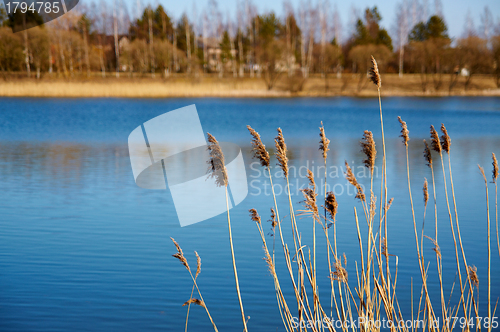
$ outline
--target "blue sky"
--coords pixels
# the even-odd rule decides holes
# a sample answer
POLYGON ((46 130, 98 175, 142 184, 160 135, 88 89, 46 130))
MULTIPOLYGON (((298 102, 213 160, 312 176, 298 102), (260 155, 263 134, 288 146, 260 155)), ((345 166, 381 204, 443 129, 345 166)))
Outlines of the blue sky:
MULTIPOLYGON (((449 33, 451 37, 460 37, 463 32, 467 14, 469 10, 476 28, 480 26, 480 16, 483 11, 485 6, 488 6, 497 25, 500 19, 500 0, 441 0, 443 12, 449 29, 449 33)), ((383 18, 381 24, 390 31, 391 27, 394 25, 396 5, 403 0, 385 0, 381 1, 367 0, 346 1, 336 0, 330 0, 330 8, 337 6, 343 26, 344 34, 352 27, 348 26, 350 14, 353 6, 360 11, 367 7, 378 6, 383 18)), ((209 0, 153 0, 149 3, 159 3, 163 5, 172 16, 176 17, 180 17, 182 13, 187 12, 190 17, 193 11, 193 4, 195 1, 198 14, 207 6, 209 0)), ((252 0, 253 4, 257 7, 259 12, 272 11, 280 15, 283 13, 283 1, 259 0, 252 0)), ((228 12, 234 19, 236 16, 237 0, 217 0, 219 8, 225 18, 228 12)), ((130 12, 135 14, 137 0, 128 0, 130 12)), ((290 0, 296 10, 301 2, 305 3, 309 0, 290 0)), ((428 0, 429 14, 434 13, 434 0, 428 0)), ((143 4, 147 4, 148 0, 140 0, 143 4)), ((310 0, 314 4, 321 0, 310 0)))

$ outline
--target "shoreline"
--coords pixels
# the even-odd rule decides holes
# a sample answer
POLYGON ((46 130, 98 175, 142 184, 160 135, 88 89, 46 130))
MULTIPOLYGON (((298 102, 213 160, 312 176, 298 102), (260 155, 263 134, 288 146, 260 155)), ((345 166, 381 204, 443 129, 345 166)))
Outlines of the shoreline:
MULTIPOLYGON (((283 98, 346 97, 369 98, 378 96, 377 90, 365 82, 360 81, 359 76, 349 76, 341 78, 329 78, 327 84, 324 78, 318 77, 312 77, 301 83, 301 90, 293 92, 296 88, 297 83, 282 79, 273 89, 268 90, 263 79, 255 78, 226 78, 220 79, 208 76, 196 79, 183 77, 174 77, 166 79, 138 78, 125 77, 121 78, 110 77, 106 78, 80 79, 15 79, 7 81, 0 81, 0 97, 35 97, 58 98, 199 98, 207 97, 224 98, 283 98)), ((473 78, 474 85, 467 90, 462 86, 458 86, 451 90, 444 88, 437 91, 430 86, 426 92, 422 91, 419 75, 407 75, 403 78, 398 78, 396 74, 387 74, 382 86, 383 97, 500 97, 500 88, 496 88, 491 78, 478 76, 473 78)))

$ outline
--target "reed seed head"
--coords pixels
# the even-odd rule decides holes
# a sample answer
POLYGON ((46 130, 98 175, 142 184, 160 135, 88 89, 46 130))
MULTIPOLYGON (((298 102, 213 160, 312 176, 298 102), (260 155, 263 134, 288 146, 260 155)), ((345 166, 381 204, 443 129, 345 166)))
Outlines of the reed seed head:
POLYGON ((273 232, 275 228, 276 227, 278 222, 276 218, 276 214, 274 209, 273 208, 269 209, 271 210, 271 219, 268 221, 271 221, 273 232))
POLYGON ((247 125, 247 128, 252 136, 252 142, 251 142, 253 149, 252 148, 254 158, 258 159, 262 165, 260 166, 269 167, 270 163, 270 158, 269 154, 261 140, 260 136, 251 126, 247 125))
POLYGON ((345 175, 348 182, 356 188, 357 192, 357 193, 355 197, 356 198, 360 199, 361 201, 365 201, 366 199, 365 195, 361 186, 358 182, 352 171, 351 167, 348 164, 346 160, 345 162, 346 170, 345 175))
POLYGON ((175 240, 174 238, 170 237, 171 241, 173 241, 174 245, 175 245, 176 249, 178 252, 179 253, 183 255, 183 252, 180 246, 175 240))
POLYGON ((287 148, 283 135, 281 128, 277 128, 278 134, 275 138, 276 154, 276 156, 278 160, 278 164, 282 170, 286 178, 288 175, 288 167, 287 148))
POLYGON ((423 179, 425 179, 423 187, 423 190, 424 202, 426 208, 429 199, 428 186, 428 182, 426 178, 423 179))
POLYGON ((334 264, 334 271, 331 272, 331 274, 330 278, 333 280, 339 281, 344 283, 347 284, 348 280, 348 274, 346 270, 342 265, 341 259, 337 259, 335 263, 334 264))
POLYGON ((474 286, 478 287, 479 283, 479 281, 477 273, 477 268, 474 266, 468 266, 468 271, 469 277, 472 282, 474 285, 474 286))
POLYGON ((371 56, 371 60, 372 66, 370 70, 370 79, 377 87, 379 90, 381 87, 381 79, 377 62, 373 56, 371 56))
POLYGON ((320 141, 320 145, 319 150, 323 151, 322 152, 324 161, 326 162, 327 156, 327 152, 329 151, 329 147, 330 141, 326 136, 324 131, 324 127, 322 121, 321 123, 320 132, 320 136, 321 140, 320 141))
POLYGON ((193 303, 202 307, 206 309, 205 303, 201 300, 193 298, 185 302, 182 306, 185 306, 190 304, 193 303))
POLYGON ((376 156, 377 150, 376 152, 375 142, 373 138, 373 135, 371 131, 365 130, 364 133, 363 137, 360 143, 363 152, 366 156, 366 159, 362 162, 364 162, 365 166, 371 170, 375 169, 374 168, 376 156))
POLYGON ((209 133, 207 133, 209 143, 207 148, 209 152, 210 158, 208 162, 209 166, 208 172, 210 172, 209 177, 214 177, 216 180, 216 186, 223 186, 227 187, 228 182, 227 171, 225 165, 224 156, 221 148, 218 142, 214 136, 209 133))
POLYGON ((183 252, 179 244, 171 237, 170 238, 174 244, 177 250, 177 253, 173 255, 172 256, 178 259, 181 263, 181 264, 185 266, 188 271, 190 271, 190 268, 186 259, 183 254, 183 252))
POLYGON ((386 205, 385 209, 386 213, 390 208, 394 200, 393 196, 386 205))
POLYGON ((492 157, 493 163, 492 161, 493 169, 492 173, 493 181, 495 184, 497 180, 499 175, 499 170, 498 161, 496 157, 495 153, 492 153, 492 157))
POLYGON ((261 218, 258 213, 256 209, 253 208, 249 210, 250 216, 252 221, 254 221, 259 224, 261 223, 261 218))
POLYGON ((483 168, 478 164, 478 167, 481 173, 486 184, 487 184, 487 179, 483 168))
POLYGON ((443 152, 442 151, 442 147, 439 136, 433 125, 430 126, 431 141, 431 145, 432 149, 439 153, 443 152))
POLYGON ((312 213, 314 218, 318 218, 316 219, 319 220, 318 216, 319 216, 318 212, 317 201, 316 202, 317 193, 315 192, 316 186, 314 180, 313 174, 309 169, 308 171, 308 177, 310 184, 309 182, 310 187, 305 189, 301 190, 305 199, 302 202, 307 211, 312 213))
POLYGON ((434 246, 433 251, 435 251, 438 257, 440 258, 442 257, 440 247, 435 239, 432 238, 426 235, 423 235, 427 238, 433 242, 434 246))
POLYGON ((388 245, 387 240, 384 236, 382 239, 382 249, 381 247, 382 252, 380 253, 386 257, 388 257, 389 256, 388 251, 388 245))
POLYGON ((266 262, 268 266, 269 271, 272 275, 276 277, 275 266, 272 258, 266 246, 263 246, 263 248, 265 255, 264 259, 266 262))
POLYGON ((448 134, 447 131, 447 130, 443 123, 442 123, 440 128, 443 134, 441 137, 441 145, 444 151, 446 151, 449 155, 451 144, 451 139, 448 134))
POLYGON ((308 169, 307 175, 307 179, 308 177, 310 188, 311 186, 314 191, 316 188, 316 187, 314 179, 314 175, 312 171, 308 169))
POLYGON ((201 258, 197 252, 198 251, 193 252, 195 253, 197 260, 197 268, 195 278, 197 278, 201 271, 201 258))
POLYGON ((335 194, 333 192, 329 192, 328 191, 327 196, 325 199, 325 207, 326 211, 330 214, 332 220, 335 221, 335 217, 337 213, 338 205, 335 194))
POLYGON ((407 145, 408 147, 408 141, 410 140, 409 135, 409 130, 408 130, 406 122, 401 119, 402 118, 398 116, 398 121, 400 122, 401 126, 401 136, 406 147, 407 145))
POLYGON ((424 138, 424 146, 425 144, 424 153, 424 157, 427 163, 427 166, 432 168, 432 162, 433 164, 432 158, 431 151, 428 144, 424 138))
MULTIPOLYGON (((375 195, 373 195, 373 191, 370 196, 370 217, 373 221, 373 217, 375 216, 376 210, 376 201, 377 199, 375 195)), ((392 200, 391 203, 392 205, 392 200)))

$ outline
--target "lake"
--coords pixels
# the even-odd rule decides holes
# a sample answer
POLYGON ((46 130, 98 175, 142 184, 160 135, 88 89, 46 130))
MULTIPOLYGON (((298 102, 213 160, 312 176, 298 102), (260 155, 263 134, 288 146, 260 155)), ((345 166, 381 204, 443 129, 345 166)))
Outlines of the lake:
MULTIPOLYGON (((191 266, 196 266, 195 250, 201 255, 202 268, 198 283, 206 303, 220 331, 242 331, 242 324, 234 284, 226 216, 221 215, 181 229, 169 190, 146 190, 135 185, 126 139, 132 130, 153 117, 195 103, 204 130, 223 142, 233 142, 242 148, 250 191, 243 202, 230 210, 236 259, 243 301, 250 331, 285 331, 276 304, 273 282, 263 258, 262 245, 257 228, 248 215, 249 208, 256 208, 265 221, 273 204, 262 169, 253 162, 247 124, 258 130, 267 148, 273 148, 277 127, 281 127, 290 151, 290 165, 299 170, 302 165, 316 170, 323 162, 318 146, 320 121, 324 123, 326 134, 331 141, 328 164, 333 173, 328 183, 336 192, 339 204, 337 219, 338 249, 345 254, 352 289, 356 284, 355 262, 360 260, 353 208, 362 209, 342 174, 344 159, 361 172, 363 157, 359 143, 365 129, 373 131, 378 149, 377 167, 381 165, 382 149, 377 99, 334 98, 302 99, 34 99, 0 98, 0 327, 1 331, 179 331, 184 329, 186 308, 181 306, 190 296, 192 282, 187 270, 171 255, 176 252, 169 236, 179 242, 191 266)), ((487 220, 484 182, 477 166, 482 165, 491 180, 491 151, 500 154, 500 98, 383 98, 387 153, 388 195, 395 200, 389 211, 389 253, 399 258, 398 299, 403 311, 410 317, 411 277, 414 284, 414 305, 418 306, 421 282, 417 259, 407 184, 405 152, 397 116, 401 116, 408 124, 411 139, 409 148, 412 188, 418 230, 422 227, 423 213, 422 184, 432 177, 423 157, 423 139, 429 139, 429 125, 445 124, 452 139, 451 154, 455 189, 463 243, 469 265, 476 265, 480 283, 480 313, 485 317, 487 310, 487 220)), ((445 200, 443 178, 438 156, 434 153, 438 214, 439 242, 443 257, 445 296, 449 297, 456 273, 455 254, 445 200)), ((500 269, 495 230, 494 185, 489 184, 492 227, 492 302, 500 296, 500 269)), ((329 283, 324 240, 318 240, 318 280, 321 298, 329 309, 329 283)), ((429 284, 431 295, 439 301, 439 290, 432 242, 425 240, 424 252, 429 262, 429 284)), ((191 307, 189 330, 210 331, 212 327, 202 307, 191 307)), ((283 254, 277 244, 277 269, 293 307, 294 300, 283 262, 283 254)), ((301 209, 302 194, 296 190, 307 181, 299 174, 292 181, 292 200, 296 209, 301 209)), ((311 218, 302 217, 298 222, 304 243, 311 244, 311 218)), ((427 211, 425 235, 434 236, 433 202, 431 198, 427 211)), ((287 214, 287 198, 282 191, 277 200, 283 216, 287 214)), ((283 232, 290 236, 290 220, 285 218, 283 232)), ((360 176, 360 182, 368 187, 369 178, 360 176)), ((274 156, 272 173, 279 176, 274 156)), ((284 180, 277 178, 276 185, 283 188, 284 180)), ((264 230, 270 231, 270 223, 264 222, 264 230)), ((380 166, 375 179, 380 181, 380 166)))

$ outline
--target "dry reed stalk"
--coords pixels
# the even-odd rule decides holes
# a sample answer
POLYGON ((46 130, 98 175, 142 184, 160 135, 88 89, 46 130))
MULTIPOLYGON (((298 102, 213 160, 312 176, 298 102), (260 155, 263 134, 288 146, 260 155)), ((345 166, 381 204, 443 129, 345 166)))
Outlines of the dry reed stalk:
POLYGON ((252 149, 254 157, 260 161, 261 165, 262 166, 267 168, 270 167, 270 158, 269 154, 261 140, 260 136, 252 127, 248 125, 247 128, 253 137, 251 144, 252 144, 252 149))
POLYGON ((269 220, 267 220, 271 222, 272 235, 273 239, 273 253, 272 258, 274 264, 275 261, 275 244, 276 232, 275 232, 278 222, 276 218, 276 213, 274 209, 275 208, 270 208, 271 212, 271 219, 269 220))
MULTIPOLYGON (((197 280, 197 278, 201 271, 201 259, 197 252, 195 250, 195 254, 197 258, 197 269, 195 275, 195 280, 197 280)), ((187 332, 188 322, 189 315, 191 302, 190 303, 186 302, 183 306, 187 304, 188 306, 186 317, 185 330, 185 332, 187 332)), ((192 290, 190 295, 190 299, 193 299, 193 295, 195 287, 194 283, 193 282, 192 290)))
POLYGON ((275 138, 276 156, 277 160, 278 158, 278 163, 284 174, 287 178, 289 169, 288 166, 287 148, 281 128, 277 128, 278 134, 275 138))
POLYGON ((293 331, 292 322, 293 316, 291 314, 286 301, 283 295, 277 274, 275 268, 274 259, 270 256, 261 221, 261 218, 258 213, 256 209, 249 209, 250 216, 252 221, 256 222, 263 245, 265 256, 264 258, 267 264, 274 281, 278 307, 279 308, 281 317, 287 331, 293 331))
MULTIPOLYGON (((251 143, 252 145, 253 157, 260 161, 261 166, 268 170, 272 188, 273 192, 273 197, 275 198, 270 171, 270 156, 266 148, 261 139, 260 135, 249 125, 247 125, 247 129, 248 129, 253 138, 251 143)), ((273 238, 273 263, 275 256, 275 242, 273 238)), ((278 212, 276 201, 275 199, 275 204, 276 214, 278 212)), ((273 233, 274 229, 275 225, 273 225, 273 233)), ((279 214, 277 218, 279 221, 279 214)))
POLYGON ((377 150, 376 152, 375 142, 373 138, 373 135, 371 131, 365 130, 364 133, 363 137, 360 143, 363 152, 366 156, 366 158, 363 162, 368 169, 370 169, 372 177, 373 177, 376 156, 377 150))
MULTIPOLYGON (((251 143, 254 151, 253 157, 259 160, 260 164, 267 170, 274 202, 274 210, 276 214, 276 222, 278 226, 283 247, 284 249, 284 244, 281 231, 281 221, 279 215, 279 211, 278 207, 273 183, 272 178, 270 166, 270 157, 263 143, 259 134, 252 127, 248 125, 247 128, 252 136, 253 138, 251 143)), ((275 257, 274 244, 273 242, 273 262, 275 257)))
MULTIPOLYGON (((409 136, 409 131, 406 122, 401 119, 401 117, 398 117, 398 121, 400 122, 401 126, 401 137, 403 137, 403 142, 405 146, 406 157, 407 175, 408 190, 409 192, 411 211, 412 209, 412 218, 413 222, 417 253, 417 257, 419 262, 419 266, 423 284, 425 295, 425 299, 430 312, 431 312, 432 304, 429 295, 427 284, 427 277, 425 271, 425 264, 422 253, 424 251, 421 249, 422 243, 419 247, 419 242, 417 229, 412 195, 411 188, 410 173, 409 154, 409 150, 408 143, 410 139, 409 136)), ((426 208, 428 199, 428 195, 427 180, 425 180, 424 185, 424 196, 425 208, 426 208)), ((446 310, 445 312, 444 319, 446 319, 446 310)), ((432 163, 432 160, 429 162, 432 163)), ((423 229, 422 232, 423 235, 423 229)))
POLYGON ((424 231, 425 221, 427 206, 429 198, 428 186, 428 182, 426 178, 424 178, 423 192, 424 204, 424 210, 422 227, 421 236, 421 241, 420 239, 421 244, 420 249, 421 247, 421 254, 422 260, 424 256, 423 241, 423 237, 424 231))
MULTIPOLYGON (((381 78, 377 62, 373 56, 371 56, 371 60, 372 66, 370 70, 370 79, 377 87, 378 96, 379 102, 380 118, 382 139, 383 153, 383 161, 382 170, 383 168, 381 183, 381 190, 380 211, 383 211, 383 207, 387 205, 387 177, 386 150, 384 128, 383 119, 383 115, 381 101, 381 78), (382 192, 382 187, 383 189, 383 195, 382 192)), ((390 276, 389 267, 389 259, 386 255, 386 279, 389 280, 389 274, 390 276)), ((385 237, 387 242, 387 215, 384 216, 385 233, 385 237)), ((380 215, 380 226, 382 223, 382 212, 380 215)), ((389 290, 389 298, 390 296, 390 288, 389 290)), ((390 285, 390 282, 387 284, 390 285)))
MULTIPOLYGON (((290 191, 290 185, 288 173, 288 166, 287 149, 282 131, 279 127, 278 129, 278 135, 275 139, 275 144, 277 151, 276 155, 280 166, 285 176, 287 184, 288 199, 289 205, 292 230, 292 235, 294 239, 295 251, 295 255, 297 256, 298 276, 299 284, 300 286, 301 298, 305 300, 306 306, 309 311, 310 316, 316 317, 316 313, 313 314, 310 310, 304 284, 304 273, 313 288, 313 299, 319 303, 319 298, 317 292, 317 288, 314 287, 315 283, 312 270, 311 273, 307 267, 307 261, 305 258, 301 243, 301 238, 298 229, 290 191)), ((301 304, 302 300, 298 304, 300 310, 302 308, 301 304)))
MULTIPOLYGON (((443 150, 447 153, 448 157, 448 162, 452 195, 453 203, 454 207, 455 221, 457 229, 457 234, 459 242, 465 269, 467 271, 468 266, 464 249, 461 236, 460 227, 457 209, 454 187, 453 176, 451 165, 451 152, 450 154, 451 146, 451 139, 444 124, 442 123, 440 128, 442 133, 441 140, 441 145, 443 150)), ((478 309, 472 292, 473 292, 472 282, 467 274, 468 279, 469 289, 471 293, 471 298, 472 302, 475 312, 476 317, 479 317, 478 309)))
MULTIPOLYGON (((334 258, 338 257, 337 252, 336 229, 336 216, 338 209, 338 203, 335 194, 332 192, 328 192, 326 196, 325 203, 325 211, 329 214, 332 221, 333 226, 333 230, 334 250, 331 246, 328 236, 328 226, 324 228, 327 244, 328 255, 328 259, 329 275, 333 274, 332 273, 332 265, 330 257, 330 250, 334 258)), ((331 311, 333 311, 333 306, 332 302, 334 301, 337 315, 339 318, 341 317, 337 302, 335 295, 333 283, 333 279, 330 279, 331 283, 331 311)), ((333 313, 331 313, 329 317, 333 317, 333 313)))
POLYGON ((360 201, 364 202, 366 201, 366 197, 361 186, 358 182, 351 168, 347 162, 346 160, 345 163, 345 168, 346 166, 345 176, 348 181, 351 185, 355 187, 357 192, 355 198, 359 199, 360 201))
MULTIPOLYGON (((360 301, 358 306, 350 289, 347 280, 347 271, 337 255, 335 226, 334 232, 335 252, 331 246, 328 239, 327 212, 332 218, 334 227, 336 213, 338 205, 335 196, 331 193, 325 193, 325 222, 324 229, 326 234, 328 255, 332 251, 335 259, 334 263, 329 262, 331 280, 338 280, 342 312, 340 313, 336 302, 337 316, 343 320, 348 317, 352 318, 355 309, 360 317, 380 316, 381 304, 385 309, 388 319, 398 318, 403 319, 396 294, 396 288, 398 276, 398 260, 396 256, 396 268, 393 283, 391 279, 388 263, 389 257, 387 243, 387 236, 379 244, 384 248, 378 252, 376 246, 368 247, 365 266, 363 246, 357 215, 355 210, 356 226, 358 230, 358 239, 361 252, 361 274, 357 273, 358 279, 358 288, 356 292, 360 301), (370 292, 368 273, 364 273, 372 266, 369 262, 370 257, 376 258, 379 266, 378 276, 373 271, 373 278, 375 285, 373 289, 373 304, 368 299, 370 292), (386 258, 386 268, 383 272, 382 253, 386 258)), ((288 248, 280 234, 287 264, 298 304, 299 318, 315 319, 326 315, 319 300, 316 282, 316 270, 315 231, 313 231, 313 254, 309 251, 309 260, 306 260, 300 234, 298 230, 290 195, 286 149, 282 132, 278 128, 278 137, 275 138, 277 151, 282 150, 281 156, 277 156, 279 164, 286 176, 292 228, 292 233, 296 247, 295 254, 298 270, 298 283, 296 284, 293 276, 288 248), (305 283, 307 279, 313 289, 314 310, 310 308, 305 283)), ((422 232, 419 246, 418 235, 414 213, 409 172, 409 157, 408 149, 409 133, 405 122, 399 118, 402 128, 401 132, 406 149, 407 159, 407 174, 417 250, 423 281, 421 298, 425 296, 425 321, 429 323, 435 316, 426 286, 428 268, 424 270, 423 249, 423 237, 426 211, 429 198, 427 179, 424 183, 424 220, 422 226, 422 232)), ((437 208, 436 189, 431 152, 426 142, 424 155, 432 174, 436 223, 435 228, 436 234, 435 239, 429 238, 433 242, 440 282, 443 317, 445 321, 448 313, 444 299, 442 279, 442 261, 441 252, 437 240, 437 208)), ((450 153, 451 140, 443 125, 442 127, 443 134, 441 142, 435 129, 431 126, 431 140, 432 148, 440 154, 445 186, 449 217, 453 235, 454 229, 446 184, 446 178, 442 151, 450 153)), ((357 190, 357 197, 362 202, 368 224, 374 219, 376 198, 371 190, 369 209, 362 189, 348 164, 346 162, 346 178, 357 190)), ((303 191, 305 211, 313 216, 313 230, 316 221, 321 222, 319 216, 315 190, 316 186, 312 174, 309 170, 308 175, 311 186, 303 191)), ((387 235, 387 214, 393 199, 388 202, 386 180, 386 164, 384 159, 383 167, 384 171, 381 188, 381 195, 386 204, 381 201, 381 217, 380 221, 385 220, 385 230, 387 235)), ((466 292, 466 285, 461 282, 461 298, 456 310, 457 315, 462 303, 465 316, 471 316, 472 304, 475 300, 472 291, 466 292)), ((374 165, 374 159, 370 158, 370 139, 374 137, 365 132, 363 151, 368 156, 364 164, 370 168, 374 165)), ((289 321, 284 310, 284 302, 277 291, 277 300, 285 327, 289 326, 289 321)), ((477 276, 471 268, 467 267, 467 274, 469 282, 469 289, 476 285, 477 276)), ((274 268, 274 260, 267 249, 265 258, 271 272, 274 268)), ((458 273, 460 273, 460 266, 456 241, 454 241, 458 273)), ((264 234, 259 216, 258 228, 265 244, 264 234)), ((320 128, 320 135, 322 139, 320 147, 324 144, 324 128, 320 128)), ((453 197, 455 201, 451 168, 451 161, 449 163, 453 197)), ((375 238, 370 228, 367 236, 369 241, 375 238)), ((275 221, 274 216, 270 220, 280 228, 280 220, 275 221)), ((458 218, 455 204, 455 216, 459 233, 458 218)), ((488 211, 488 236, 490 235, 489 210, 488 211)), ((489 301, 489 316, 491 316, 491 305, 489 301)), ((324 151, 324 159, 326 167, 326 152, 324 151)), ((434 327, 428 326, 429 330, 435 331, 434 327)), ((455 310, 455 306, 450 310, 451 315, 455 310)), ((381 113, 381 125, 383 131, 383 121, 381 113)), ((379 103, 381 112, 381 103, 379 94, 379 103)), ((465 255, 462 248, 462 253, 465 262, 465 255)), ((444 327, 442 331, 447 331, 448 327, 444 327)), ((405 327, 400 331, 407 332, 405 327)), ((327 178, 325 173, 325 184, 327 178)), ((358 268, 356 263, 356 273, 358 268)))
MULTIPOLYGON (((435 238, 432 240, 435 245, 434 251, 436 252, 436 261, 440 285, 441 303, 442 316, 444 317, 447 311, 444 296, 443 279, 442 275, 441 254, 438 243, 438 226, 437 203, 436 186, 433 165, 433 161, 431 151, 429 145, 424 138, 424 157, 426 164, 431 170, 433 192, 434 204, 435 230, 435 238)), ((423 247, 423 240, 421 236, 421 247, 423 247)))
MULTIPOLYGON (((310 283, 312 284, 313 279, 306 266, 304 271, 302 264, 305 264, 305 260, 302 249, 299 250, 300 244, 300 239, 296 223, 294 209, 291 201, 290 188, 288 176, 288 166, 287 149, 282 130, 278 127, 278 135, 275 139, 276 150, 276 156, 278 160, 278 164, 286 176, 287 184, 288 198, 289 202, 293 236, 296 249, 294 254, 301 257, 297 259, 297 263, 299 270, 299 280, 298 285, 295 284, 288 248, 283 239, 280 220, 278 216, 278 208, 276 202, 276 198, 272 182, 272 176, 268 167, 272 190, 275 203, 277 217, 278 219, 277 223, 284 252, 286 264, 296 293, 297 303, 300 311, 304 310, 305 313, 308 317, 313 316, 308 304, 307 297, 304 297, 305 291, 303 284, 304 278, 301 279, 301 274, 306 273, 310 283), (297 240, 299 244, 297 248, 297 240), (305 306, 303 300, 303 299, 305 299, 305 306)), ((314 297, 318 297, 316 293, 314 297)))
MULTIPOLYGON (((313 264, 311 270, 313 281, 313 285, 314 293, 317 294, 318 292, 317 286, 316 271, 316 230, 315 226, 317 222, 321 224, 316 198, 318 194, 316 192, 316 185, 314 179, 313 173, 308 169, 309 188, 301 190, 303 194, 305 200, 303 201, 305 209, 304 213, 305 212, 312 214, 313 222, 313 226, 312 230, 313 236, 313 264)), ((318 300, 315 295, 313 306, 314 304, 314 311, 317 316, 318 312, 318 300)), ((319 318, 315 316, 315 319, 319 318)))
POLYGON ((372 304, 372 301, 370 293, 370 273, 372 257, 371 253, 373 252, 372 245, 373 220, 375 215, 375 204, 376 198, 373 193, 373 184, 375 163, 377 151, 376 150, 376 145, 371 131, 365 130, 363 137, 360 143, 363 152, 367 158, 363 161, 365 165, 370 171, 370 204, 368 209, 367 203, 365 201, 365 211, 368 211, 367 218, 368 228, 367 257, 366 274, 363 274, 364 281, 365 279, 363 290, 365 292, 367 305, 369 308, 372 304))
POLYGON ((321 121, 320 134, 321 141, 320 139, 320 145, 319 150, 322 151, 322 155, 325 162, 326 164, 327 154, 328 150, 329 152, 329 148, 330 140, 326 137, 323 124, 321 121))
MULTIPOLYGON (((285 244, 282 232, 281 221, 279 217, 279 212, 271 174, 270 167, 266 167, 267 169, 274 201, 278 228, 284 254, 286 266, 290 276, 295 293, 299 309, 299 313, 305 310, 305 306, 301 299, 301 295, 302 287, 300 287, 296 284, 291 263, 289 250, 287 245, 285 244)), ((288 174, 288 166, 287 149, 281 129, 278 127, 278 135, 275 139, 277 153, 276 153, 279 164, 284 173, 288 174)), ((296 246, 295 228, 293 227, 295 218, 294 219, 293 209, 292 207, 291 212, 292 231, 295 245, 296 246)), ((259 146, 263 146, 259 136, 253 135, 252 131, 250 131, 255 140, 254 142, 259 146)), ((261 161, 261 165, 265 166, 268 162, 263 162, 262 158, 264 155, 259 153, 253 156, 261 161)), ((300 260, 297 260, 300 271, 300 260)), ((289 203, 291 206, 291 199, 289 195, 289 203)), ((296 250, 296 256, 298 253, 296 248, 296 250)), ((300 277, 299 279, 299 286, 300 284, 300 277)), ((288 183, 288 177, 287 179, 287 185, 288 183)))
MULTIPOLYGON (((485 182, 486 194, 486 200, 487 222, 487 229, 488 235, 487 233, 488 249, 488 317, 491 321, 491 269, 491 257, 490 234, 490 220, 489 203, 489 199, 488 182, 483 168, 479 164, 478 166, 480 171, 483 177, 485 182)), ((491 323, 488 328, 488 332, 492 331, 491 330, 491 323)))
POLYGON ((500 257, 500 244, 498 226, 498 185, 497 181, 499 174, 499 168, 498 161, 496 157, 495 153, 492 153, 492 158, 493 162, 492 163, 493 167, 492 174, 493 182, 495 185, 495 209, 496 229, 497 243, 499 255, 500 257))
MULTIPOLYGON (((439 153, 442 168, 444 185, 445 196, 452 235, 455 249, 455 255, 460 286, 461 296, 460 302, 461 301, 464 313, 464 317, 467 321, 467 310, 464 297, 464 287, 462 281, 462 276, 460 266, 460 262, 458 252, 457 240, 456 239, 451 210, 449 203, 446 175, 444 164, 444 159, 442 154, 443 150, 443 146, 441 142, 438 134, 433 125, 431 125, 430 128, 431 141, 431 145, 434 150, 439 153)), ((448 136, 444 141, 445 145, 447 145, 448 151, 451 143, 448 136)))
MULTIPOLYGON (((189 273, 200 297, 199 303, 195 303, 203 307, 206 311, 209 318, 215 331, 215 332, 219 332, 211 316, 200 291, 196 282, 196 278, 194 277, 187 261, 179 244, 175 240, 174 238, 170 237, 175 246, 177 250, 177 254, 171 255, 176 258, 180 261, 183 266, 185 266, 189 273)), ((201 269, 201 260, 196 252, 197 258, 197 274, 199 274, 198 269, 201 269)), ((193 299, 191 295, 190 301, 189 299, 184 305, 193 303, 193 299)))
POLYGON ((231 223, 229 209, 228 188, 227 190, 228 182, 227 171, 225 166, 224 155, 220 146, 216 138, 209 133, 207 133, 208 139, 208 149, 210 157, 209 162, 209 169, 212 173, 210 175, 211 177, 215 177, 216 186, 224 186, 225 188, 226 205, 230 246, 232 257, 233 268, 236 288, 241 312, 244 329, 245 332, 247 332, 247 327, 241 295, 235 259, 231 227, 231 223))
MULTIPOLYGON (((325 205, 324 214, 325 224, 324 229, 326 238, 327 246, 327 259, 330 275, 331 273, 331 264, 330 251, 328 246, 329 244, 329 238, 327 222, 327 207, 326 209, 327 199, 327 157, 329 149, 330 140, 326 136, 323 123, 321 121, 320 134, 319 150, 322 152, 322 156, 324 161, 325 170, 324 175, 324 195, 325 205)), ((333 315, 333 300, 335 295, 333 285, 333 280, 330 280, 331 284, 330 301, 331 306, 330 317, 334 316, 333 315)), ((332 217, 333 223, 335 219, 332 217)), ((333 196, 334 200, 335 198, 334 194, 333 196)))

